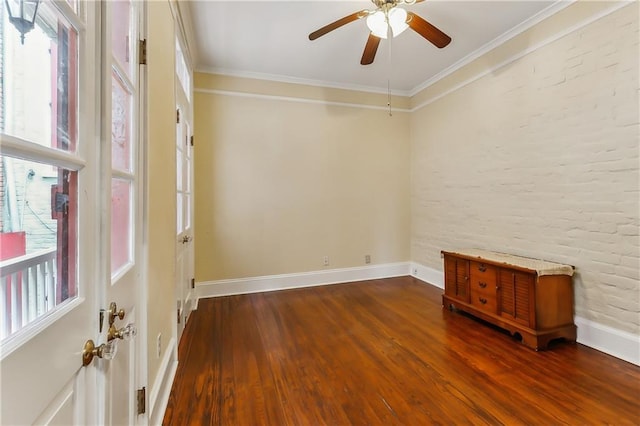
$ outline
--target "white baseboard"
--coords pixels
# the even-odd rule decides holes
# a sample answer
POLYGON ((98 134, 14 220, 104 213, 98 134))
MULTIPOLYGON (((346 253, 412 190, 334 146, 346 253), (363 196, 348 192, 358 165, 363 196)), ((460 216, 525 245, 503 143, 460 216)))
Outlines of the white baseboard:
POLYGON ((155 378, 154 384, 149 394, 148 404, 149 408, 149 425, 153 426, 162 424, 178 364, 175 357, 176 349, 175 351, 176 339, 172 338, 166 348, 165 353, 155 378))
POLYGON ((575 321, 577 328, 577 342, 636 365, 640 365, 640 336, 629 333, 576 316, 575 321))
POLYGON ((278 275, 201 282, 196 285, 197 299, 203 298, 271 291, 333 284, 374 279, 386 278, 409 275, 410 269, 410 262, 400 262, 387 264, 348 268, 278 275))
POLYGON ((444 289, 444 279, 443 272, 433 268, 426 266, 420 264, 415 262, 411 262, 410 275, 436 287, 444 289))

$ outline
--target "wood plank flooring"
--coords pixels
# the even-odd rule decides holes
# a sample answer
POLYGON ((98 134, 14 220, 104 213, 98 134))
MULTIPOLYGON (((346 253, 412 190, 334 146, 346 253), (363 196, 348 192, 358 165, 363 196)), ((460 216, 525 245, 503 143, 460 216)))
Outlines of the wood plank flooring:
POLYGON ((441 290, 410 277, 389 279, 201 300, 188 324, 179 347, 179 365, 164 420, 165 425, 424 425, 432 424, 579 425, 601 424, 640 425, 640 367, 628 363, 581 345, 562 342, 552 344, 552 350, 537 353, 525 347, 501 330, 466 315, 441 308, 441 290))

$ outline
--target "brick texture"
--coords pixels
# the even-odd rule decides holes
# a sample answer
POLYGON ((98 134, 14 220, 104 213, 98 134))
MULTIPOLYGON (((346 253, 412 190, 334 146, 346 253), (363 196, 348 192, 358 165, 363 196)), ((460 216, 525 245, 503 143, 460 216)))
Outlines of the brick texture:
POLYGON ((411 240, 412 260, 442 270, 439 250, 475 247, 572 264, 577 268, 574 280, 576 315, 628 332, 640 334, 639 141, 638 3, 633 3, 557 40, 415 112, 412 116, 412 235, 411 240))

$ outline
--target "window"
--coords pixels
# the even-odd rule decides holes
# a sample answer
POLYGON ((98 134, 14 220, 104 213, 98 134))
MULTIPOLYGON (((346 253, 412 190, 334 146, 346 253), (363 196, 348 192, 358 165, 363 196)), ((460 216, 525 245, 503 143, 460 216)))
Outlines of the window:
POLYGON ((185 58, 178 39, 176 39, 176 73, 180 82, 182 88, 188 101, 191 102, 191 78, 189 70, 186 64, 185 58))
POLYGON ((42 2, 39 7, 35 28, 26 34, 24 44, 20 40, 20 34, 9 21, 6 3, 2 2, 0 29, 2 40, 0 47, 0 133, 2 138, 0 164, 0 339, 15 333, 78 294, 76 262, 77 256, 78 181, 84 162, 78 154, 78 129, 78 87, 79 31, 71 22, 80 22, 74 11, 78 8, 75 2, 62 3, 59 9, 54 3, 42 2))
POLYGON ((133 200, 135 177, 134 163, 135 129, 134 123, 135 99, 136 63, 133 59, 132 32, 136 28, 132 21, 132 4, 128 1, 109 2, 109 10, 111 14, 111 70, 112 74, 111 89, 111 223, 111 272, 112 280, 133 262, 132 246, 133 242, 133 200))

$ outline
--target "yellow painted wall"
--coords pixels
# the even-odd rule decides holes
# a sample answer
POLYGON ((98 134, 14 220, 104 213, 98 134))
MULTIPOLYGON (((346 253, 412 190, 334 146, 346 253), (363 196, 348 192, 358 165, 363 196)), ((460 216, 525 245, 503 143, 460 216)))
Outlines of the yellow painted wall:
POLYGON ((175 111, 176 106, 174 85, 175 67, 174 63, 175 39, 173 16, 168 1, 148 2, 147 72, 148 84, 147 96, 148 108, 148 139, 147 143, 148 159, 147 166, 148 170, 148 296, 147 311, 148 389, 153 389, 161 360, 174 333, 175 311, 175 262, 176 210, 175 111), (156 353, 156 341, 158 333, 162 334, 163 349, 159 358, 156 353))
MULTIPOLYGON (((387 104, 385 96, 285 84, 198 74, 195 81, 195 178, 196 278, 197 282, 359 266, 365 265, 365 255, 370 255, 373 264, 407 261, 409 257, 409 117, 407 112, 396 112, 391 118, 383 107, 387 104), (365 106, 344 106, 335 102, 361 104, 365 106), (329 266, 323 266, 323 256, 329 256, 329 266), (250 86, 252 93, 239 95, 250 86)), ((407 106, 407 99, 399 98, 396 105, 407 106)))

